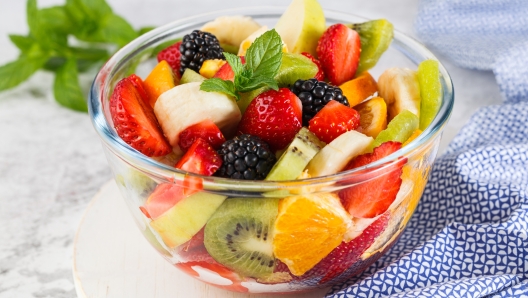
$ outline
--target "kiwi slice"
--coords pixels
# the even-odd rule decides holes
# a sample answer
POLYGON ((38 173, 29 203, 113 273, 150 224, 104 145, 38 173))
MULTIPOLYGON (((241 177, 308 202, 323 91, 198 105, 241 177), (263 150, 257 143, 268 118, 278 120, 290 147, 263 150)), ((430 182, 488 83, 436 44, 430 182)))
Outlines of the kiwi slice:
POLYGON ((321 148, 325 147, 325 143, 321 141, 305 127, 302 127, 300 131, 296 135, 293 140, 275 164, 265 179, 266 180, 274 181, 293 180, 299 177, 303 170, 309 162, 321 148))
POLYGON ((419 125, 419 118, 413 113, 407 110, 401 112, 390 121, 386 129, 380 132, 371 146, 370 149, 372 149, 380 145, 385 142, 390 141, 395 141, 399 142, 403 144, 412 135, 414 131, 418 129, 419 125))
POLYGON ((188 68, 186 68, 180 80, 180 84, 183 84, 193 82, 203 82, 206 78, 201 75, 193 70, 188 68))
POLYGON ((204 232, 204 245, 208 252, 216 261, 241 275, 261 279, 267 278, 272 275, 276 265, 276 261, 273 255, 272 238, 275 220, 277 216, 279 199, 269 198, 228 198, 216 211, 206 224, 204 232))
POLYGON ((379 19, 361 23, 347 25, 352 29, 359 33, 361 42, 361 51, 359 65, 356 73, 361 73, 375 66, 381 56, 388 48, 393 38, 393 25, 385 19, 379 19))
POLYGON ((434 119, 440 108, 442 99, 442 88, 440 78, 439 66, 438 61, 432 60, 425 60, 419 64, 417 73, 420 90, 421 99, 420 114, 420 129, 425 130, 434 119))
POLYGON ((306 80, 312 78, 316 75, 318 71, 318 67, 308 58, 301 54, 289 53, 283 53, 282 58, 281 65, 275 78, 275 79, 280 87, 289 87, 293 85, 298 79, 306 80))

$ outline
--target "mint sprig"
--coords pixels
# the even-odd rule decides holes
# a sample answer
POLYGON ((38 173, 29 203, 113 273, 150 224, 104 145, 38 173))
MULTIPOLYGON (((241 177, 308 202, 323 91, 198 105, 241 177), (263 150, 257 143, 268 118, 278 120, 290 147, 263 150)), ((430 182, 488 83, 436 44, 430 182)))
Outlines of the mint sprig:
POLYGON ((239 57, 229 53, 223 52, 227 62, 231 67, 234 73, 234 82, 217 78, 206 79, 200 86, 200 90, 211 92, 221 92, 234 97, 238 100, 240 99, 240 93, 252 91, 266 86, 278 91, 278 84, 274 78, 278 72, 282 62, 282 39, 276 31, 273 29, 266 32, 257 38, 255 40, 248 49, 245 57, 246 63, 242 64, 239 57))
POLYGON ((58 103, 68 108, 80 111, 87 111, 86 96, 83 92, 78 80, 78 74, 101 64, 107 60, 116 50, 150 29, 141 29, 137 31, 123 18, 115 14, 105 0, 67 0, 64 5, 38 9, 36 0, 28 0, 26 8, 27 20, 29 31, 28 35, 10 35, 11 42, 20 50, 19 58, 0 67, 0 92, 14 87, 26 80, 40 69, 56 73, 53 89, 55 97, 58 103))

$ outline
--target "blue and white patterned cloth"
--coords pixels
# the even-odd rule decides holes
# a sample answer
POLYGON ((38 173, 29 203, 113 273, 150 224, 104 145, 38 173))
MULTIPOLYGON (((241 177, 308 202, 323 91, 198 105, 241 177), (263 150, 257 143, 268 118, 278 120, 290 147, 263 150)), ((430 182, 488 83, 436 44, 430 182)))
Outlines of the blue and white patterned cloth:
POLYGON ((493 70, 505 101, 504 105, 484 107, 476 112, 450 145, 446 153, 437 159, 421 201, 406 230, 394 247, 361 275, 342 285, 335 286, 327 296, 335 298, 352 297, 528 297, 528 0, 423 0, 420 4, 418 16, 415 25, 418 36, 426 44, 463 67, 486 70, 493 70))

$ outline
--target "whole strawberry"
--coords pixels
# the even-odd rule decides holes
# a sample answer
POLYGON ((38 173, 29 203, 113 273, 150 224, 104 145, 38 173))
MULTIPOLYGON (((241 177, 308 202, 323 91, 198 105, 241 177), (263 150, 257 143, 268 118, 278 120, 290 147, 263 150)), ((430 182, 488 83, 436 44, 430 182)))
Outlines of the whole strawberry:
POLYGON ((254 98, 247 108, 239 124, 238 130, 240 134, 248 134, 257 136, 269 144, 270 148, 274 151, 282 149, 288 145, 302 126, 302 104, 299 98, 287 88, 280 88, 278 91, 272 90, 267 91, 254 98))
POLYGON ((181 54, 180 49, 179 49, 182 42, 180 41, 166 48, 158 53, 157 58, 158 62, 165 60, 170 65, 173 70, 174 74, 180 79, 182 74, 181 74, 179 70, 180 66, 181 54))
POLYGON ((329 27, 323 34, 318 43, 317 49, 317 54, 322 66, 324 73, 328 79, 333 85, 338 86, 353 78, 358 68, 361 49, 360 38, 359 34, 355 31, 342 24, 336 24, 329 27))

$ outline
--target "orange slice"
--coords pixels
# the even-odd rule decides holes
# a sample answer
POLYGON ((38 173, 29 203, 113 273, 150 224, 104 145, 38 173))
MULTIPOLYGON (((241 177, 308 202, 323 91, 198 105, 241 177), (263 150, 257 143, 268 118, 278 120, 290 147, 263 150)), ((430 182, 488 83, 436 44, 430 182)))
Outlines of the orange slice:
POLYGON ((360 113, 360 120, 361 132, 366 135, 371 137, 376 138, 379 133, 387 127, 387 107, 385 101, 380 97, 376 97, 369 100, 354 107, 354 109, 360 113))
POLYGON ((174 76, 172 69, 168 63, 164 59, 157 64, 147 77, 144 82, 144 87, 147 94, 149 98, 149 104, 153 107, 156 102, 158 97, 163 93, 168 90, 174 87, 177 83, 174 76))
POLYGON ((412 135, 402 144, 402 148, 403 147, 407 145, 412 141, 418 137, 422 132, 422 130, 418 129, 416 130, 412 133, 412 135))
POLYGON ((201 75, 206 78, 212 78, 218 71, 226 62, 225 60, 217 59, 212 59, 208 60, 205 60, 202 65, 199 71, 200 75, 201 75))
POLYGON ((342 91, 344 96, 346 96, 349 103, 351 107, 353 107, 360 103, 378 91, 377 83, 370 73, 365 71, 358 76, 351 80, 346 82, 339 86, 342 91))
POLYGON ((273 240, 273 251, 275 256, 288 266, 292 274, 300 276, 313 267, 327 255, 344 240, 345 233, 353 226, 348 214, 343 208, 337 195, 328 193, 310 195, 289 197, 281 200, 279 204, 279 211, 275 225, 275 234, 273 240))

